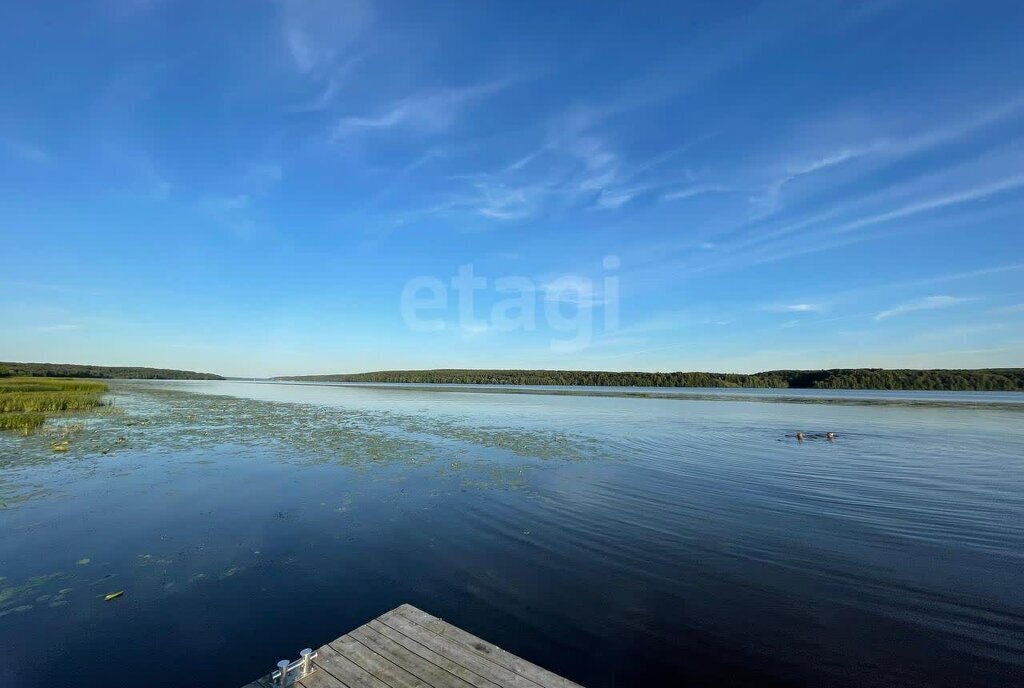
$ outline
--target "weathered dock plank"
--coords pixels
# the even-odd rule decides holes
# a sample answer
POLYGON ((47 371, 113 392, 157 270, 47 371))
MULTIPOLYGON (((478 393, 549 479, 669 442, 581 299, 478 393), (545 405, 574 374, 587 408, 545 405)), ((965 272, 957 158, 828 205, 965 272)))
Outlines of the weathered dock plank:
POLYGON ((369 623, 368 627, 387 637, 397 644, 410 650, 452 674, 462 679, 476 688, 501 688, 501 684, 489 680, 471 669, 449 658, 435 652, 426 646, 375 619, 369 623))
MULTIPOLYGON (((576 684, 531 663, 406 603, 319 648, 313 661, 314 673, 300 678, 297 670, 290 674, 287 684, 305 688, 581 688, 576 684)), ((264 677, 244 688, 267 688, 279 684, 264 677)))
POLYGON ((269 679, 264 677, 245 686, 242 688, 272 688, 272 684, 270 683, 269 679))
POLYGON ((300 684, 305 688, 337 688, 341 686, 348 688, 390 688, 389 684, 378 679, 368 672, 352 662, 346 657, 340 654, 328 644, 317 650, 317 659, 313 662, 317 670, 312 676, 300 679, 300 684))
POLYGON ((379 620, 387 625, 426 647, 447 657, 485 679, 504 688, 546 688, 543 683, 539 684, 494 661, 477 650, 470 648, 421 626, 399 614, 395 614, 379 620))
POLYGON ((393 688, 429 688, 428 686, 403 668, 380 655, 347 634, 329 644, 332 648, 358 666, 393 688))
POLYGON ((349 634, 375 652, 407 670, 428 686, 435 688, 439 686, 451 686, 459 688, 474 688, 472 684, 440 664, 427 654, 431 651, 417 653, 412 651, 367 625, 353 631, 349 634))
POLYGON ((479 655, 523 677, 544 688, 578 688, 578 685, 487 642, 459 628, 430 615, 408 604, 404 604, 386 615, 403 616, 444 638, 473 651, 479 655))

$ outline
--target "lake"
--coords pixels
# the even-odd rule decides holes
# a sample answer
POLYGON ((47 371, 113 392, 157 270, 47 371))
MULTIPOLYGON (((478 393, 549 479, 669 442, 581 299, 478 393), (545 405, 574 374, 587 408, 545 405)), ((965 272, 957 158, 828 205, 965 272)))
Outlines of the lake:
POLYGON ((610 396, 566 388, 558 395, 394 385, 112 381, 112 408, 100 414, 57 421, 46 433, 28 437, 0 434, 0 685, 10 688, 119 685, 170 686, 241 686, 307 646, 316 647, 406 601, 583 685, 1003 686, 1021 682, 1024 657, 1024 394, 814 392, 803 390, 668 390, 630 390, 650 397, 610 396), (49 447, 60 432, 69 435, 71 451, 56 455, 49 447), (104 594, 121 590, 123 597, 105 603, 104 594))

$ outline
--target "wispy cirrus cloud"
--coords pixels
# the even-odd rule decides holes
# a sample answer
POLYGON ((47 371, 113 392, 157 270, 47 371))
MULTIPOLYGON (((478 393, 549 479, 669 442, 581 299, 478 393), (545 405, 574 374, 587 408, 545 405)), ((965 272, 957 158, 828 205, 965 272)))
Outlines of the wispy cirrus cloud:
POLYGON ((768 214, 775 212, 779 208, 780 199, 785 187, 798 179, 834 168, 854 160, 861 158, 884 148, 885 143, 875 142, 867 145, 856 147, 845 147, 825 154, 814 159, 789 165, 781 176, 771 181, 760 193, 753 196, 750 200, 756 205, 761 206, 763 213, 768 214))
POLYGON ((971 212, 995 212, 1000 208, 996 204, 1018 196, 1024 185, 1024 174, 1020 173, 1021 146, 1012 145, 985 152, 979 156, 951 166, 921 174, 906 181, 851 198, 832 201, 827 207, 811 206, 806 213, 781 215, 770 223, 762 219, 747 222, 708 236, 731 234, 729 239, 717 242, 720 248, 717 261, 704 263, 699 269, 710 270, 721 268, 731 270, 788 259, 797 256, 879 238, 887 238, 895 231, 902 232, 927 223, 934 227, 937 222, 955 223, 971 212), (939 210, 944 213, 937 221, 939 210))
POLYGON ((1009 191, 1024 187, 1024 173, 1000 179, 965 190, 941 195, 906 205, 897 209, 858 219, 838 226, 832 229, 832 233, 844 233, 870 226, 908 217, 935 210, 985 199, 1009 191))
POLYGON ((572 197, 592 198, 591 210, 617 210, 640 196, 691 181, 687 173, 672 170, 668 163, 695 145, 711 137, 705 135, 683 144, 674 146, 640 162, 631 162, 612 147, 607 136, 596 131, 595 126, 600 120, 585 110, 568 118, 568 126, 548 141, 548 148, 557 151, 561 150, 581 165, 581 169, 566 180, 564 190, 572 197))
POLYGON ((476 213, 489 218, 500 220, 511 220, 522 219, 531 215, 537 207, 545 191, 542 187, 528 186, 516 187, 494 186, 482 183, 476 186, 481 195, 476 204, 476 213))
MULTIPOLYGON (((683 43, 678 53, 664 56, 663 68, 618 89, 618 95, 596 106, 577 106, 556 119, 545 148, 566 154, 582 165, 583 170, 562 180, 563 191, 592 199, 589 208, 597 210, 618 210, 641 195, 695 180, 661 175, 656 180, 646 177, 648 171, 715 134, 706 134, 688 143, 668 149, 648 161, 630 169, 625 165, 623 156, 609 144, 609 137, 598 129, 613 129, 613 120, 631 111, 654 106, 681 95, 694 86, 737 64, 747 61, 810 22, 812 13, 779 11, 779 7, 769 4, 719 23, 693 41, 683 43)), ((664 200, 677 200, 724 189, 705 184, 701 189, 686 189, 666 194, 664 200)))
POLYGON ((369 0, 279 0, 280 13, 279 34, 290 66, 309 87, 317 89, 301 101, 286 108, 291 113, 313 113, 333 108, 344 88, 356 75, 356 69, 366 57, 366 37, 371 33, 376 20, 374 7, 369 0))
POLYGON ((983 276, 994 275, 1009 272, 1024 271, 1024 263, 1010 264, 993 266, 972 270, 947 273, 914 280, 893 286, 907 286, 916 287, 950 281, 960 280, 983 276))
MULTIPOLYGON (((602 106, 582 104, 559 110, 547 118, 540 140, 494 171, 447 175, 445 179, 470 185, 468 191, 450 193, 446 201, 429 205, 436 212, 467 210, 479 216, 499 221, 524 219, 556 204, 562 208, 609 211, 621 208, 640 196, 689 181, 689 177, 681 172, 665 174, 661 168, 695 144, 706 139, 706 135, 666 149, 639 162, 630 161, 617 150, 613 136, 615 129, 608 120, 631 109, 650 105, 650 98, 627 99, 602 106)), ((471 89, 448 90, 432 95, 402 99, 372 116, 342 118, 335 130, 335 138, 351 135, 360 130, 399 128, 416 128, 430 132, 451 129, 460 111, 480 96, 498 88, 485 84, 471 89)), ((504 80, 497 85, 503 87, 512 80, 504 80)))
POLYGON ((367 0, 284 0, 280 3, 282 14, 282 32, 284 41, 295 68, 303 74, 326 76, 335 74, 339 66, 347 61, 350 49, 357 39, 371 27, 375 18, 372 4, 367 0))
POLYGON ((765 307, 764 309, 769 311, 776 312, 801 313, 819 312, 823 310, 823 306, 815 303, 794 303, 792 304, 773 304, 765 307))
POLYGON ((915 312, 953 307, 972 300, 968 298, 945 295, 930 296, 900 304, 894 307, 880 312, 873 317, 876 321, 915 312))
POLYGON ((339 64, 319 80, 319 93, 304 102, 290 107, 289 111, 297 113, 313 113, 331 108, 342 91, 343 87, 353 74, 356 68, 364 59, 364 55, 356 55, 339 64))
POLYGON ((513 79, 501 79, 457 88, 444 88, 403 98, 388 105, 375 114, 362 116, 345 116, 338 121, 333 130, 332 137, 337 140, 361 131, 406 128, 427 132, 438 132, 449 128, 468 107, 486 97, 501 91, 512 83, 513 79))
POLYGON ((524 219, 534 215, 550 190, 541 185, 510 185, 483 178, 474 182, 469 190, 451 195, 446 199, 421 208, 401 213, 394 226, 406 225, 422 217, 439 216, 450 216, 462 213, 469 213, 476 217, 505 222, 524 219))
POLYGON ((660 198, 664 201, 672 201, 683 200, 711 193, 730 191, 731 187, 722 185, 708 184, 703 185, 696 185, 663 193, 660 198))
MULTIPOLYGON (((598 109, 577 107, 553 116, 547 127, 547 135, 541 143, 493 172, 479 172, 449 175, 447 179, 470 185, 468 192, 450 194, 449 200, 432 206, 434 211, 468 210, 479 216, 495 220, 517 220, 536 215, 549 201, 558 201, 562 206, 598 210, 613 210, 626 204, 639 195, 678 181, 678 175, 670 180, 637 179, 680 152, 684 147, 670 149, 638 165, 627 166, 605 136, 592 129, 604 116, 598 109)), ((428 107, 419 107, 420 100, 404 100, 375 118, 346 118, 340 123, 339 132, 344 136, 360 128, 382 128, 406 126, 440 130, 448 127, 465 101, 498 89, 485 85, 465 92, 448 91, 431 100, 428 107)))
POLYGON ((610 210, 620 208, 631 200, 645 189, 642 187, 628 188, 602 189, 594 203, 593 208, 600 210, 610 210))
MULTIPOLYGON (((1024 113, 1024 94, 1018 94, 982 109, 973 111, 938 126, 922 126, 912 118, 908 120, 876 124, 875 128, 884 129, 884 133, 854 142, 818 144, 824 151, 785 163, 780 172, 775 172, 771 180, 750 198, 751 202, 762 209, 761 215, 769 215, 780 209, 784 189, 788 185, 821 173, 828 173, 843 166, 862 161, 861 172, 889 164, 968 138, 978 132, 1024 113)), ((801 138, 815 138, 813 132, 801 132, 801 138)))

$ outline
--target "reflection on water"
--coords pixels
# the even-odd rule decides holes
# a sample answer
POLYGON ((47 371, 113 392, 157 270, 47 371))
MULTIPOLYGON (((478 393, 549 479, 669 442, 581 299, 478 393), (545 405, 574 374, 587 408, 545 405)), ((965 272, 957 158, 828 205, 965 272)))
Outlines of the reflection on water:
POLYGON ((115 382, 112 413, 65 420, 70 452, 53 454, 52 437, 0 435, 0 686, 106 685, 112 659, 141 686, 182 685, 198 669, 211 685, 241 686, 302 646, 318 645, 402 602, 412 603, 587 686, 692 683, 854 685, 1009 685, 1024 671, 1024 601, 1019 592, 1024 561, 1024 407, 1014 399, 919 398, 878 405, 855 393, 854 404, 482 393, 373 386, 115 382), (120 589, 125 596, 106 603, 103 595, 120 589), (791 439, 797 429, 810 435, 802 444, 791 439), (839 433, 836 442, 819 438, 828 429, 839 433))

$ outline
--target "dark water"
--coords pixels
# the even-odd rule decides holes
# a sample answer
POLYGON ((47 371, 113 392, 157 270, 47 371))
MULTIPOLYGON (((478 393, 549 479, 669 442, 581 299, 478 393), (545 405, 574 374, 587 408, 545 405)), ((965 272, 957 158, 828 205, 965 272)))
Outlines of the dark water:
POLYGON ((406 601, 585 685, 1015 685, 1024 674, 1024 406, 1011 396, 990 407, 955 402, 870 405, 861 394, 827 403, 589 397, 235 383, 115 383, 116 409, 72 428, 70 453, 51 453, 52 436, 0 439, 0 687, 122 685, 157 686, 205 685, 238 688, 305 646, 317 646, 406 601), (788 436, 798 429, 813 434, 802 444, 788 436), (105 603, 102 595, 118 589, 124 597, 105 603), (812 433, 838 432, 832 443, 812 433))

